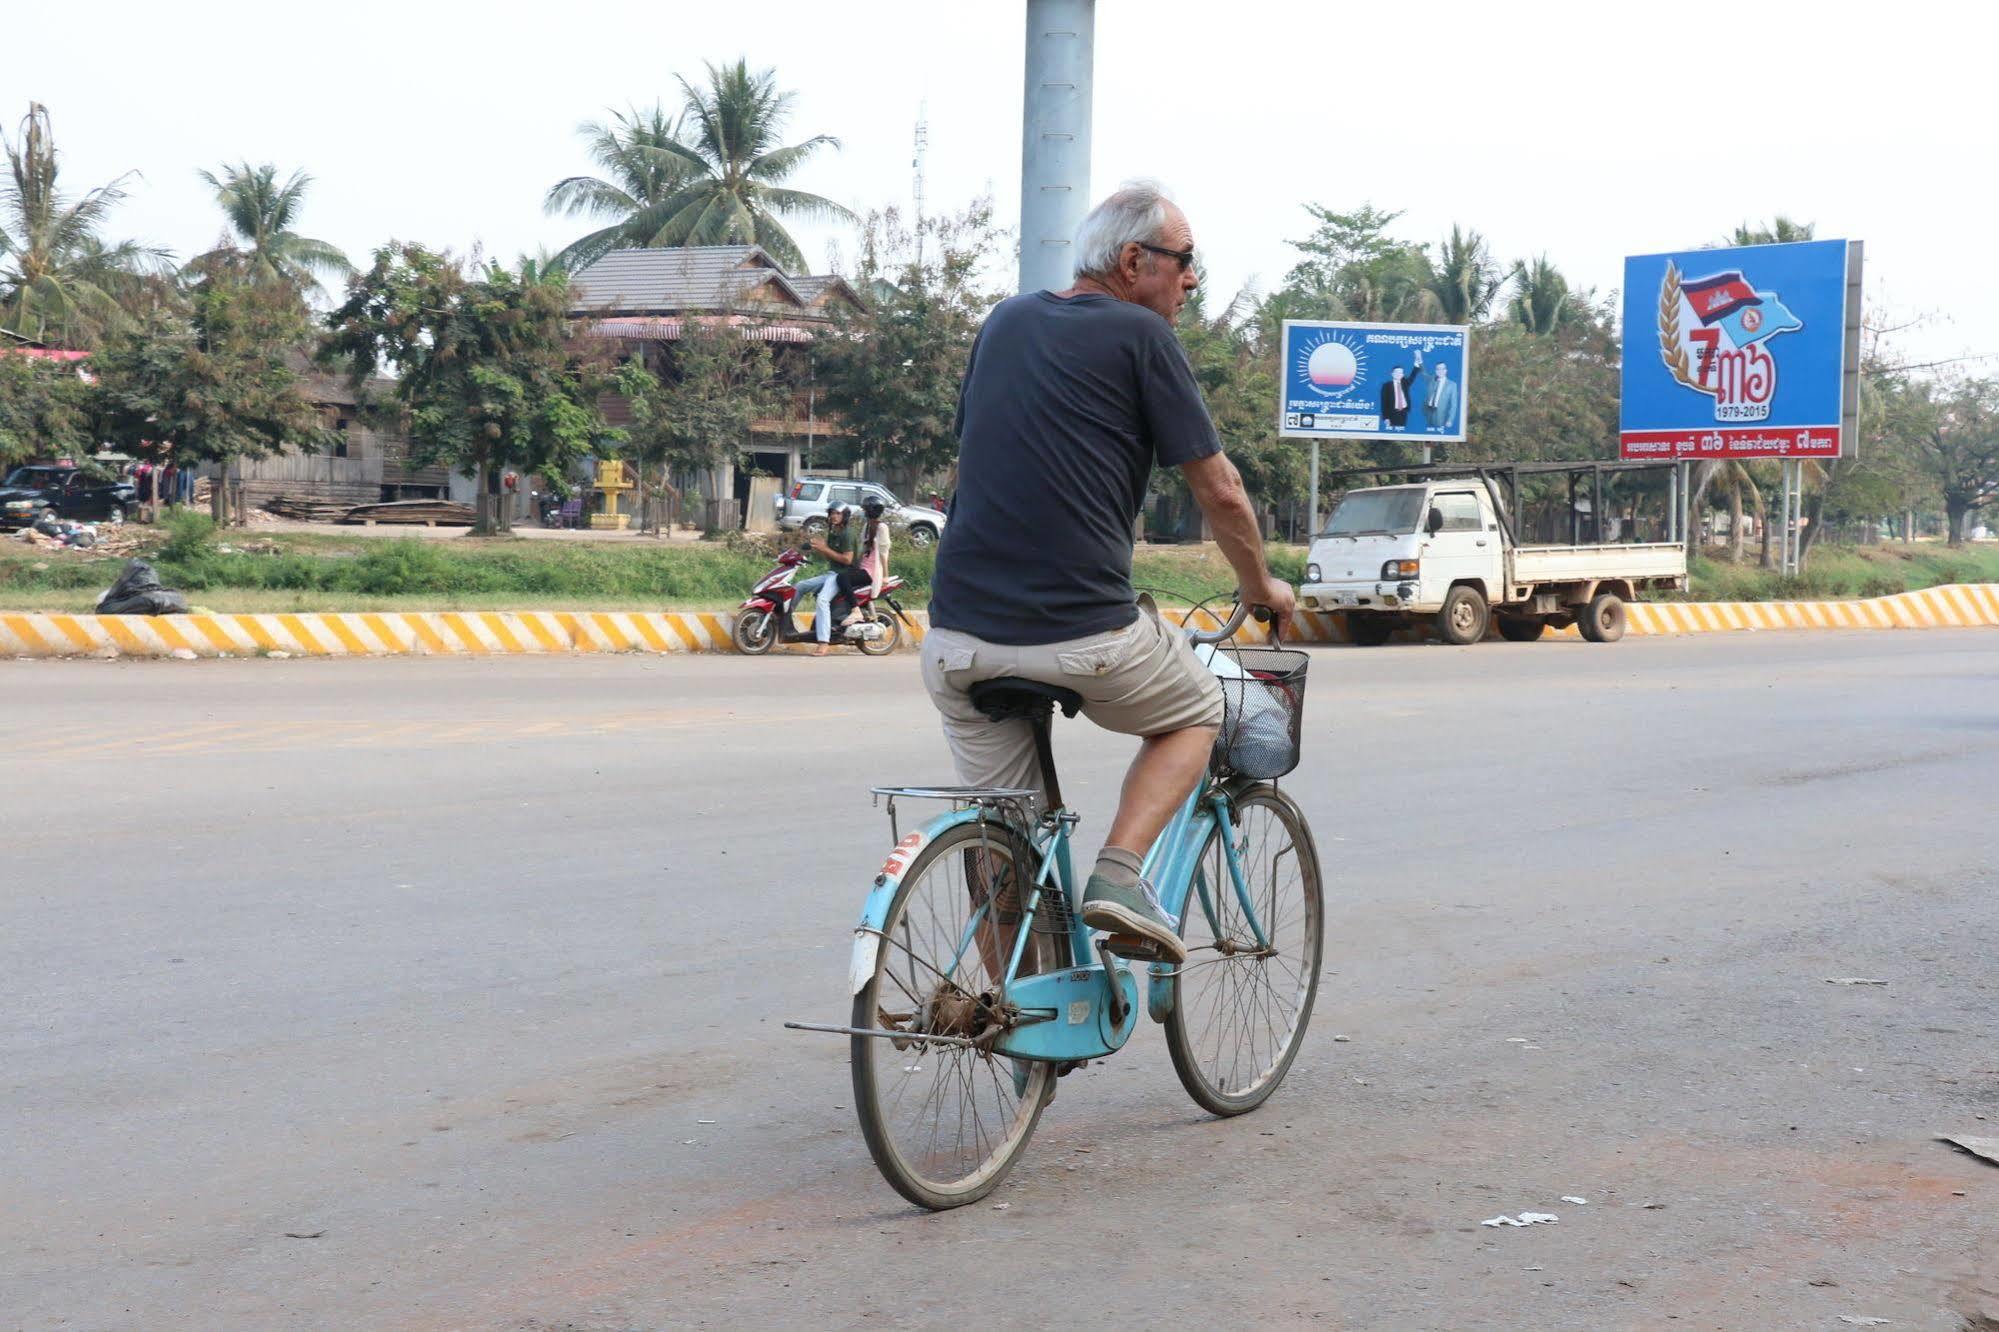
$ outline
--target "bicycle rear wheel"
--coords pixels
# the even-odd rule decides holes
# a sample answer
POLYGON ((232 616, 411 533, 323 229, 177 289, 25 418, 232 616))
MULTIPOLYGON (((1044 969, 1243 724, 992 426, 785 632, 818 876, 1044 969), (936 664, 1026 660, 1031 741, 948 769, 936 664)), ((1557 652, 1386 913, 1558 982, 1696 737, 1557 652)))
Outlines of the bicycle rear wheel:
POLYGON ((1238 1115, 1261 1105, 1282 1081, 1298 1051, 1314 1003, 1321 966, 1323 918, 1320 866, 1310 830, 1296 805, 1272 785, 1248 787, 1233 803, 1234 837, 1245 888, 1271 948, 1260 949, 1234 887, 1218 826, 1211 832, 1197 865, 1195 887, 1182 911, 1182 933, 1190 954, 1175 976, 1174 1003, 1165 1028, 1170 1056, 1184 1087, 1198 1104, 1216 1115, 1238 1115))
MULTIPOLYGON (((1012 947, 1023 925, 1020 909, 1037 870, 1036 854, 1022 834, 999 823, 960 825, 937 838, 912 863, 887 913, 874 974, 854 999, 852 1026, 910 1032, 908 1039, 853 1036, 850 1056, 858 1117, 872 1157, 888 1182, 908 1200, 934 1211, 965 1205, 989 1194, 1017 1161, 1054 1090, 1055 1068, 1047 1062, 1012 1060, 962 1043, 990 1037, 1005 1018, 998 997, 1012 947), (944 1035, 953 1043, 926 1042, 924 1035, 944 1035)), ((1049 891, 1035 912, 1018 975, 1039 974, 1069 965, 1068 904, 1059 892, 1049 891)))

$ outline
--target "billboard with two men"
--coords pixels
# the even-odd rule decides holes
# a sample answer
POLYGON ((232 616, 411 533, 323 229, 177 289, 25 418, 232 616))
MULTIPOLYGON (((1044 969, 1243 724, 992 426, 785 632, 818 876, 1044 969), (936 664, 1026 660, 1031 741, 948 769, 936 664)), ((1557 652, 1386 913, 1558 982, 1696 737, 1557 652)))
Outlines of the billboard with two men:
POLYGON ((1457 442, 1466 439, 1467 328, 1462 326, 1286 320, 1283 326, 1280 435, 1296 438, 1406 440, 1419 443, 1457 442))

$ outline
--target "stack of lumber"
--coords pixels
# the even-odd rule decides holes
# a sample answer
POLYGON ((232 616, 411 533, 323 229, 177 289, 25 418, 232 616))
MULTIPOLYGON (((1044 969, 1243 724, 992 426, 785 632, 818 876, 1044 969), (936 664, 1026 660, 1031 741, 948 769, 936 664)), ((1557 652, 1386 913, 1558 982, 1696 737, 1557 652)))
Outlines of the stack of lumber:
POLYGON ((475 516, 472 506, 453 502, 437 500, 414 500, 353 506, 340 522, 368 524, 399 524, 433 526, 471 526, 475 516))
POLYGON ((289 495, 279 495, 265 502, 263 508, 279 517, 296 521, 319 522, 338 522, 344 520, 354 506, 347 502, 289 495))

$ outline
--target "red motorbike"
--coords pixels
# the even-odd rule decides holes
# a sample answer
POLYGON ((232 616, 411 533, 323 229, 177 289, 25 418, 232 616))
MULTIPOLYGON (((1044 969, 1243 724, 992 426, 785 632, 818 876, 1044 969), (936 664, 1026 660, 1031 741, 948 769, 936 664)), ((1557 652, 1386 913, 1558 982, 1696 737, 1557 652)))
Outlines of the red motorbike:
MULTIPOLYGON (((794 582, 807 557, 802 550, 788 549, 779 554, 775 567, 762 578, 739 607, 732 632, 735 647, 745 655, 761 655, 777 644, 810 641, 812 634, 798 629, 793 618, 799 594, 794 582)), ((851 643, 866 655, 886 655, 898 645, 903 624, 914 630, 916 626, 892 594, 903 586, 902 578, 890 576, 878 592, 865 587, 852 594, 856 612, 850 624, 835 633, 835 642, 851 643)))

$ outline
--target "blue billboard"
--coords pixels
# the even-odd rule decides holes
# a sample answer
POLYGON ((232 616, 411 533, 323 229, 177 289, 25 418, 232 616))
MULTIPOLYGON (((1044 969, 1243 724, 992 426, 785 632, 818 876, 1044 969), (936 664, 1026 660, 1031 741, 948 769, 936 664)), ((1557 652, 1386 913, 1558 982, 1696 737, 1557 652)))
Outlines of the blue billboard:
POLYGON ((1466 439, 1468 346, 1466 326, 1286 320, 1283 325, 1280 389, 1280 435, 1289 437, 1347 439, 1406 439, 1417 442, 1454 442, 1466 439))
POLYGON ((1841 239, 1632 256, 1625 264, 1620 445, 1626 459, 1660 460, 1773 457, 1836 457, 1852 449, 1849 424, 1859 312, 1859 245, 1841 239))

